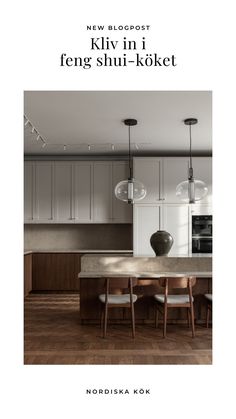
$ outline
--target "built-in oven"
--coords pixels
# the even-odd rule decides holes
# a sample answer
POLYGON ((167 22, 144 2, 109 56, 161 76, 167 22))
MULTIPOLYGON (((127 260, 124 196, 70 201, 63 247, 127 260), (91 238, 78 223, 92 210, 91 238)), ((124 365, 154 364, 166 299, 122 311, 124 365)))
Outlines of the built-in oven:
POLYGON ((192 253, 212 253, 212 233, 213 235, 212 226, 212 215, 193 215, 192 218, 192 253))

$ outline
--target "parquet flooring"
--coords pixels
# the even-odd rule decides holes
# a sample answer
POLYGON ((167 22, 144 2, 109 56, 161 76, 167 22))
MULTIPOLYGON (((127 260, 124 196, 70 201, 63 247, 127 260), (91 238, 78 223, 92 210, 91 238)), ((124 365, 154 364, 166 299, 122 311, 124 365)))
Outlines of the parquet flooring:
POLYGON ((161 327, 156 330, 153 325, 136 325, 136 338, 132 339, 130 325, 108 325, 108 332, 106 340, 101 337, 101 328, 97 325, 80 325, 79 318, 79 294, 31 294, 25 298, 25 331, 24 360, 25 364, 115 364, 212 364, 212 328, 207 329, 204 325, 196 327, 196 337, 192 339, 190 329, 185 325, 168 325, 167 338, 163 340, 161 327))

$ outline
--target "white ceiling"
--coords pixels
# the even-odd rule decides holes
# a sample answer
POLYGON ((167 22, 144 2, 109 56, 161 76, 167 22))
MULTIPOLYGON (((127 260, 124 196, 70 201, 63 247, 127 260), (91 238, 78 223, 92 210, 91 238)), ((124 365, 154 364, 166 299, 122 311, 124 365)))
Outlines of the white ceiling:
POLYGON ((25 137, 24 146, 26 155, 125 155, 128 150, 128 128, 122 121, 127 118, 134 118, 138 120, 138 125, 131 128, 131 139, 133 154, 138 155, 183 154, 188 153, 189 145, 189 129, 183 122, 184 118, 193 117, 198 118, 198 124, 192 127, 192 145, 193 153, 210 154, 212 149, 212 97, 210 91, 26 91, 24 98, 24 113, 29 121, 25 128, 25 137), (37 138, 38 133, 47 145, 42 149, 43 140, 37 138), (32 124, 36 131, 32 132, 32 124))

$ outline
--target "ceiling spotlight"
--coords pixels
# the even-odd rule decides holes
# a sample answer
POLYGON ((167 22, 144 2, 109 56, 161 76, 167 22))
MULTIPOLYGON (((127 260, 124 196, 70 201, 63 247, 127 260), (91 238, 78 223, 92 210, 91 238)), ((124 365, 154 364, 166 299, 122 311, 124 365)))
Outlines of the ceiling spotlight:
POLYGON ((35 129, 32 125, 32 131, 31 129, 32 135, 34 133, 35 129))
POLYGON ((42 148, 45 148, 46 146, 46 142, 43 141, 42 148))
POLYGON ((135 144, 136 151, 137 150, 139 150, 139 148, 138 144, 135 144))
POLYGON ((66 151, 66 145, 63 146, 64 151, 66 151))
POLYGON ((40 139, 40 135, 38 133, 36 140, 38 141, 40 139))
POLYGON ((27 119, 24 125, 25 125, 25 127, 28 125, 29 121, 28 119, 27 119))
POLYGON ((91 148, 91 145, 88 145, 88 149, 90 152, 91 148))
POLYGON ((114 143, 113 145, 112 143, 111 148, 114 152, 115 148, 114 143))

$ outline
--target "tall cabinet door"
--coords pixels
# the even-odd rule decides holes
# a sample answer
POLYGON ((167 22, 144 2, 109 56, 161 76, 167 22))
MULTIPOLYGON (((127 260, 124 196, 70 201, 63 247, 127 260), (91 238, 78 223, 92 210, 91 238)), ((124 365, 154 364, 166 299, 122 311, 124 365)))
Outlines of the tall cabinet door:
POLYGON ((35 163, 30 161, 25 161, 24 164, 24 222, 27 223, 31 223, 34 221, 33 219, 34 213, 33 215, 34 207, 34 191, 35 169, 35 163))
POLYGON ((133 210, 132 206, 116 198, 114 191, 116 186, 119 182, 128 178, 129 172, 128 163, 123 161, 122 162, 116 161, 118 162, 113 162, 112 167, 112 192, 111 190, 112 197, 112 217, 114 223, 132 223, 132 210, 133 210))
POLYGON ((160 229, 160 225, 161 205, 150 205, 140 204, 138 205, 134 205, 134 216, 133 239, 133 246, 134 256, 156 256, 150 244, 150 238, 153 233, 160 229))
POLYGON ((53 210, 53 166, 54 168, 53 162, 36 162, 35 167, 35 174, 36 178, 35 187, 35 203, 36 201, 35 210, 35 219, 39 222, 45 223, 52 222, 54 217, 53 210))
POLYGON ((74 222, 74 201, 72 193, 73 189, 73 162, 56 162, 54 168, 55 177, 54 180, 54 191, 55 213, 55 221, 59 223, 70 223, 74 222))
POLYGON ((186 256, 190 253, 189 241, 190 215, 189 205, 163 205, 162 210, 162 229, 168 232, 172 235, 174 241, 171 249, 168 255, 179 256, 186 256))
POLYGON ((176 195, 176 188, 179 183, 184 181, 188 179, 189 158, 185 157, 170 157, 168 158, 163 158, 163 175, 164 179, 163 186, 163 191, 164 203, 174 203, 181 204, 180 199, 176 195))
POLYGON ((92 174, 93 176, 93 163, 89 162, 75 162, 74 165, 74 186, 75 208, 75 223, 88 223, 92 222, 93 216, 93 184, 92 186, 93 179, 92 174))
POLYGON ((136 179, 143 183, 145 187, 147 192, 145 197, 142 201, 142 203, 155 203, 163 201, 163 187, 162 182, 163 184, 162 167, 162 158, 146 158, 140 157, 142 158, 134 158, 134 171, 133 169, 135 179, 136 179))
POLYGON ((94 174, 93 178, 94 188, 94 222, 102 223, 103 222, 112 222, 112 198, 111 194, 112 182, 112 162, 94 162, 94 174))

